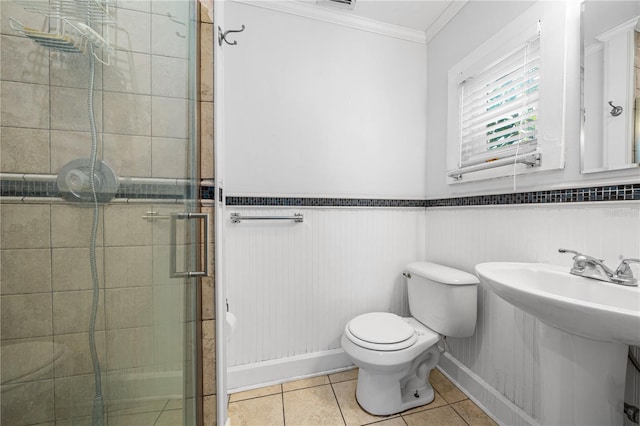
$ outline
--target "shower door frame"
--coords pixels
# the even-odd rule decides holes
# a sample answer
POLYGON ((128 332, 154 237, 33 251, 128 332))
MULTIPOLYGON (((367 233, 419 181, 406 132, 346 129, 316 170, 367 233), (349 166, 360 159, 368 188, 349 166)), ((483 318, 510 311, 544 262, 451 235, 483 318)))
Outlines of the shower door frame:
MULTIPOLYGON (((121 176, 119 179, 122 189, 123 185, 125 189, 115 195, 116 199, 112 202, 108 200, 101 201, 99 207, 100 214, 99 218, 100 235, 98 243, 98 263, 100 267, 99 297, 99 301, 102 305, 99 309, 104 310, 118 301, 123 302, 121 308, 120 312, 125 314, 118 318, 119 313, 110 314, 110 319, 114 319, 114 323, 118 321, 118 325, 109 326, 106 320, 100 320, 105 323, 99 325, 100 343, 105 348, 99 349, 101 361, 104 369, 103 373, 107 379, 103 385, 105 390, 105 398, 111 402, 116 401, 116 403, 137 401, 136 398, 149 399, 157 398, 162 399, 168 395, 177 397, 180 392, 183 398, 182 413, 183 422, 188 426, 202 424, 202 390, 201 343, 201 319, 200 302, 201 298, 200 291, 200 280, 194 276, 188 276, 170 283, 164 282, 164 279, 169 277, 169 267, 170 259, 166 256, 168 252, 166 249, 168 245, 169 228, 170 220, 165 220, 172 214, 196 213, 199 208, 199 172, 198 167, 200 154, 197 149, 198 145, 199 131, 199 123, 197 111, 199 106, 197 93, 199 93, 198 80, 198 61, 199 55, 197 49, 198 33, 199 27, 197 23, 197 12, 199 4, 197 0, 190 0, 188 5, 189 13, 188 23, 180 22, 177 25, 182 25, 189 33, 188 57, 186 58, 188 75, 180 74, 189 79, 187 98, 183 100, 187 103, 188 114, 185 118, 188 122, 187 128, 188 132, 185 145, 177 145, 171 149, 185 150, 186 159, 184 172, 187 179, 181 177, 161 178, 155 180, 157 175, 151 173, 151 167, 149 167, 149 175, 143 175, 141 171, 137 169, 132 173, 122 173, 125 177, 121 176), (154 333, 156 328, 160 329, 165 325, 164 318, 157 322, 154 313, 153 309, 158 309, 153 305, 157 302, 154 298, 156 281, 157 277, 162 279, 161 285, 170 284, 165 287, 178 286, 178 289, 167 294, 182 294, 185 296, 183 306, 175 307, 183 310, 177 315, 183 318, 181 321, 170 324, 173 328, 162 338, 170 339, 174 337, 177 341, 171 341, 170 344, 176 347, 176 353, 182 351, 182 358, 175 357, 179 362, 182 361, 182 369, 179 374, 180 366, 176 363, 165 362, 161 368, 154 364, 156 355, 154 352, 157 348, 154 341, 156 337, 154 333), (104 259, 108 257, 105 252, 110 251, 110 255, 116 253, 112 258, 124 259, 128 257, 130 253, 137 253, 145 252, 142 258, 133 257, 127 260, 136 270, 133 276, 139 278, 138 269, 145 269, 144 276, 146 282, 142 283, 139 281, 134 283, 135 292, 128 293, 122 290, 129 290, 133 287, 128 287, 136 280, 128 275, 126 284, 124 278, 119 282, 111 278, 105 280, 107 265, 104 259), (121 370, 110 369, 113 367, 107 362, 107 350, 114 352, 114 349, 119 349, 114 342, 127 343, 120 348, 124 354, 131 348, 133 352, 138 352, 130 356, 139 356, 142 361, 138 364, 132 363, 124 367, 114 367, 121 370), (112 229, 120 227, 121 234, 126 236, 128 227, 132 230, 145 228, 145 236, 145 241, 137 240, 123 243, 105 242, 107 234, 111 241, 114 235, 109 235, 108 229, 112 229), (127 391, 117 394, 115 392, 111 394, 109 381, 112 379, 108 374, 113 374, 113 380, 118 386, 122 385, 123 388, 127 386, 126 381, 137 381, 136 385, 143 381, 149 381, 144 383, 145 387, 154 392, 142 392, 141 396, 135 392, 125 389, 127 391), (150 337, 145 335, 144 342, 135 339, 139 336, 132 333, 127 336, 136 336, 127 340, 120 335, 112 339, 113 342, 107 343, 107 336, 110 332, 113 336, 122 329, 130 332, 135 327, 144 328, 149 330, 150 337), (122 317, 134 317, 140 324, 122 326, 126 319, 122 317), (163 392, 157 392, 158 388, 163 386, 165 379, 171 390, 163 392), (146 209, 159 211, 155 217, 149 217, 148 213, 154 214, 150 212, 144 213, 146 209), (182 387, 179 391, 173 392, 174 386, 180 379, 182 387), (143 295, 146 301, 138 300, 133 300, 132 294, 136 296, 143 295), (137 309, 143 312, 144 320, 139 320, 137 309), (136 264, 136 261, 144 262, 144 268, 139 268, 140 263, 136 264), (154 360, 145 364, 147 355, 154 360), (166 372, 171 373, 161 377, 157 378, 166 372), (158 236, 157 241, 154 232, 158 231, 158 236), (156 264, 154 270, 154 265, 149 265, 149 261, 156 264), (105 224, 105 218, 112 223, 105 224), (146 297, 152 294, 150 302, 146 297), (166 278, 164 275, 164 268, 166 265, 166 278), (104 302, 112 299, 109 305, 104 302), (121 251, 131 249, 132 250, 125 252, 121 251), (149 236, 149 241, 146 241, 147 236, 149 236), (149 348, 145 346, 149 342, 149 348), (144 345, 145 349, 139 349, 144 345), (152 368, 157 368, 157 370, 152 370, 152 368), (183 377, 178 377, 180 373, 183 377), (115 377, 121 373, 121 376, 115 377), (163 325, 159 325, 161 321, 163 325)), ((51 148, 51 136, 48 136, 47 148, 51 150, 47 152, 50 158, 46 160, 47 165, 47 169, 39 169, 36 171, 22 168, 22 166, 19 168, 0 170, 0 179, 2 179, 3 189, 3 195, 0 199, 1 206, 7 213, 3 212, 3 218, 7 218, 7 227, 16 224, 26 229, 29 234, 33 234, 33 229, 28 229, 32 224, 28 223, 29 217, 25 217, 23 213, 32 208, 48 212, 43 217, 39 218, 38 229, 48 227, 46 234, 47 241, 42 245, 34 246, 24 245, 20 246, 4 245, 0 247, 3 249, 16 251, 25 249, 42 251, 49 250, 47 261, 49 265, 49 271, 44 278, 48 281, 48 290, 39 289, 36 291, 1 293, 4 308, 6 300, 7 306, 12 305, 11 299, 24 298, 30 297, 34 294, 40 296, 44 299, 45 295, 48 304, 44 310, 38 307, 37 311, 47 311, 52 319, 47 321, 51 323, 48 327, 52 330, 44 331, 40 335, 30 329, 30 334, 20 334, 16 332, 16 337, 10 337, 2 341, 3 346, 6 344, 19 344, 23 340, 34 340, 38 339, 52 341, 60 339, 64 344, 67 358, 63 360, 52 357, 51 366, 59 369, 55 374, 47 372, 48 376, 31 382, 19 382, 14 384, 16 385, 13 389, 17 389, 19 385, 23 387, 26 385, 35 386, 40 384, 36 382, 51 382, 51 398, 56 400, 57 404, 58 393, 54 394, 53 389, 56 387, 52 384, 59 380, 66 380, 66 383, 73 385, 73 388, 80 389, 79 383, 84 384, 85 376, 89 376, 89 370, 79 372, 73 369, 81 369, 85 368, 87 350, 85 341, 81 340, 82 344, 77 347, 71 345, 68 340, 63 341, 62 338, 68 339, 73 335, 74 337, 87 332, 84 328, 84 322, 83 311, 87 306, 73 305, 73 308, 57 309, 65 314, 72 311, 78 311, 77 317, 82 321, 75 320, 70 314, 64 317, 68 329, 60 331, 56 330, 53 325, 56 321, 56 327, 60 328, 63 321, 58 317, 54 316, 54 311, 57 306, 62 306, 62 303, 55 305, 60 301, 72 294, 89 293, 90 289, 80 286, 71 288, 71 285, 60 285, 61 280, 59 277, 58 287, 51 282, 55 280, 52 270, 57 267, 57 270, 73 270, 79 264, 83 264, 89 261, 82 256, 72 257, 69 253, 73 250, 83 250, 87 249, 84 239, 81 244, 75 242, 80 232, 84 232, 81 227, 87 216, 89 210, 84 211, 80 204, 60 198, 60 192, 56 184, 57 173, 59 172, 59 167, 51 158, 54 154, 62 158, 72 154, 73 158, 77 158, 77 153, 80 152, 82 157, 86 155, 86 151, 85 146, 80 144, 63 146, 71 153, 64 152, 64 156, 58 152, 54 152, 51 148), (56 234, 57 235, 66 231, 59 229, 54 229, 58 222, 55 222, 63 215, 67 217, 66 221, 74 224, 75 228, 69 228, 73 234, 78 233, 78 235, 67 235, 74 238, 73 242, 53 242, 51 235, 56 234), (59 255, 60 258, 64 253, 66 263, 61 263, 55 264, 57 258, 53 255, 59 255), (62 373, 63 369, 70 370, 62 373), (46 225, 41 224, 46 221, 46 225)), ((3 103, 3 115, 2 126, 16 131, 17 134, 26 130, 51 134, 55 131, 62 135, 65 132, 72 133, 80 138, 80 136, 85 137, 88 132, 84 128, 78 128, 54 126, 51 107, 53 100, 42 105, 42 110, 39 110, 40 105, 34 104, 31 108, 34 114, 39 113, 48 117, 46 124, 23 124, 20 120, 22 111, 20 105, 10 102, 8 97, 7 102, 3 103), (13 118, 14 112, 19 119, 13 118)), ((156 136, 150 130, 146 134, 124 131, 106 130, 104 114, 106 109, 105 92, 113 99, 119 97, 128 99, 123 102, 129 102, 128 97, 132 98, 136 96, 143 97, 151 104, 150 99, 153 95, 150 88, 148 93, 144 93, 118 87, 118 89, 110 88, 106 88, 104 84, 104 70, 100 77, 101 86, 95 90, 97 95, 99 90, 99 100, 95 101, 97 107, 102 103, 102 107, 100 111, 97 115, 100 122, 98 129, 99 142, 101 147, 100 149, 104 151, 105 135, 117 136, 127 144, 139 141, 136 137, 148 139, 149 146, 152 142, 152 136, 156 136)), ((76 82, 72 84, 67 81, 53 83, 50 77, 49 73, 59 72, 62 67, 59 61, 56 69, 51 65, 56 54, 51 54, 42 48, 42 51, 37 51, 38 58, 42 58, 42 62, 38 62, 39 65, 46 64, 47 67, 46 72, 48 78, 46 82, 31 80, 21 80, 14 77, 7 78, 2 81, 4 90, 5 84, 9 87, 28 87, 37 86, 39 92, 46 92, 48 97, 55 90, 58 97, 61 98, 60 92, 66 94, 71 93, 78 93, 82 91, 87 91, 87 86, 83 87, 76 82)), ((177 242, 180 249, 178 253, 179 265, 179 270, 193 270, 198 262, 198 258, 200 246, 199 236, 200 236, 200 223, 181 223, 179 231, 180 238, 177 242), (181 235, 180 231, 184 231, 181 235)), ((93 392, 90 396, 88 391, 83 390, 82 392, 78 392, 78 396, 88 397, 84 399, 79 398, 70 402, 65 400, 68 405, 63 408, 68 412, 59 416, 58 411, 59 406, 55 410, 50 407, 46 407, 47 411, 43 409, 42 413, 46 413, 47 418, 45 422, 73 420, 87 415, 85 410, 87 403, 93 395, 93 392), (48 409, 51 409, 51 418, 49 413, 48 409)), ((19 51, 20 54, 32 52, 31 44, 19 39, 17 35, 3 32, 2 37, 12 41, 16 45, 27 46, 24 50, 19 51)), ((154 54, 151 50, 143 52, 123 49, 118 52, 126 56, 132 53, 141 56, 146 56, 149 62, 149 72, 155 69, 151 65, 151 60, 154 54)), ((10 140, 8 135, 6 140, 12 142, 2 147, 8 146, 24 158, 26 151, 18 150, 14 147, 19 139, 16 137, 15 141, 10 140)), ((73 64, 73 66, 66 65, 70 68, 72 73, 77 72, 79 76, 84 72, 84 68, 77 68, 84 65, 73 64)), ((118 278, 123 278, 127 271, 127 265, 123 265, 120 262, 115 269, 120 269, 118 278)), ((158 13, 149 12, 145 15, 149 20, 149 22, 163 16, 158 13)), ((117 150, 117 155, 130 155, 126 145, 121 145, 122 150, 117 150)), ((63 60, 68 58, 70 62, 83 60, 81 56, 77 56, 71 57, 62 55, 63 60)), ((136 10, 126 9, 125 11, 131 15, 136 15, 143 16, 143 12, 136 10)), ((19 314, 7 319, 6 325, 20 319, 19 314)), ((3 12, 5 6, 13 13, 17 8, 11 9, 11 5, 7 6, 10 2, 2 1, 3 12)), ((25 62, 25 64, 17 64, 32 72, 31 64, 25 62)), ((123 360, 125 355, 121 354, 117 356, 118 360, 113 362, 114 365, 123 360)), ((8 264, 1 265, 8 270, 14 265, 8 264)), ((120 108, 121 104, 111 104, 112 108, 120 108)), ((3 237, 7 231, 10 235, 13 230, 5 230, 3 227, 3 237)), ((30 401, 25 395, 19 402, 30 401)), ((72 122, 74 117, 70 117, 64 116, 63 118, 72 122)), ((10 66, 8 56, 3 58, 3 62, 7 59, 7 67, 10 66)), ((58 124, 62 121, 59 115, 55 117, 58 124)), ((173 22, 175 25, 177 21, 170 21, 171 15, 168 15, 167 22, 173 22)), ((132 159, 126 158, 134 164, 139 165, 134 161, 138 158, 132 159)), ((65 140, 65 142, 75 143, 78 140, 65 140)), ((9 17, 2 13, 2 21, 9 17)), ((175 176, 171 174, 160 174, 160 176, 175 176)), ((84 275, 78 281, 84 283, 84 275)), ((105 312, 101 312, 102 318, 106 318, 105 312)), ((167 296, 158 296, 158 300, 164 297, 167 300, 167 296)), ((132 70, 125 67, 123 72, 132 70)), ((21 266, 15 270, 21 270, 25 267, 21 266)), ((135 233, 129 231, 129 237, 135 233)), ((63 105, 73 106, 68 102, 63 105)), ((105 409, 105 413, 113 414, 105 409)), ((34 141, 26 140, 24 141, 31 143, 34 141)), ((85 98, 81 98, 83 102, 86 102, 85 98)), ((23 361, 28 357, 21 357, 23 361)), ((149 165, 151 160, 147 157, 149 165)), ((202 260, 207 263, 207 258, 202 260)), ((108 356, 113 358, 113 353, 108 356)), ((151 32, 151 26, 147 31, 151 32)), ((185 124, 181 120, 180 125, 185 124)), ((25 142, 24 147, 29 146, 25 142)), ((105 155, 102 151, 100 156, 105 155)), ((171 96, 165 94, 160 96, 171 96)), ((73 279, 66 282, 71 283, 73 279)), ((12 369, 9 364, 7 368, 12 369)), ((162 56, 156 53, 155 56, 162 56)), ((176 361, 171 358, 171 362, 176 361)), ((7 420, 8 424, 12 420, 7 420)), ((55 315, 59 314, 56 310, 55 315)), ((29 410, 23 410, 24 413, 29 410)), ((117 413, 113 415, 118 415, 121 413, 117 413)), ((21 417, 19 421, 25 418, 21 417)), ((77 278, 78 274, 73 277, 77 278)), ((39 387, 38 391, 42 391, 39 387)), ((16 63, 19 61, 12 61, 16 63)), ((29 238, 22 238, 24 240, 29 238)))
POLYGON ((216 354, 216 419, 218 425, 226 425, 228 419, 227 394, 227 357, 226 353, 227 343, 225 332, 227 306, 224 255, 225 242, 224 233, 224 223, 226 219, 226 213, 224 191, 225 167, 224 157, 225 145, 224 118, 225 97, 224 84, 224 43, 218 43, 225 27, 225 0, 217 0, 212 2, 214 7, 213 55, 214 71, 214 154, 215 198, 214 202, 215 214, 214 241, 215 250, 214 259, 215 268, 214 284, 215 294, 216 342, 215 346, 216 354))

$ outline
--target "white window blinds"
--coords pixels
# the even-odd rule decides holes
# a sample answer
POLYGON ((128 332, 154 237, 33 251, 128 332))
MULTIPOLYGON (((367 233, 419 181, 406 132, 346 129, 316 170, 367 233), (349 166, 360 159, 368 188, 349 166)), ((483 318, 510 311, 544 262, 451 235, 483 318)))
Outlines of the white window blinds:
POLYGON ((463 168, 483 163, 488 163, 497 160, 536 151, 538 136, 538 105, 541 80, 540 37, 536 38, 528 42, 521 48, 461 82, 459 86, 460 106, 460 151, 459 168, 463 168))

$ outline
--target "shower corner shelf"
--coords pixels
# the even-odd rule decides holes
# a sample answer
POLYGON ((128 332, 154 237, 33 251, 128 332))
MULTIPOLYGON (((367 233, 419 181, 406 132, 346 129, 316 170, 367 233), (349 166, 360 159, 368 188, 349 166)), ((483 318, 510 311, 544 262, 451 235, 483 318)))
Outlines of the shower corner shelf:
POLYGON ((48 30, 39 30, 25 25, 13 17, 9 17, 10 27, 19 34, 50 50, 71 53, 84 53, 91 52, 97 60, 104 64, 109 64, 113 49, 109 43, 109 28, 115 24, 115 20, 109 15, 109 0, 52 0, 46 5, 29 1, 22 2, 26 11, 42 15, 46 17, 45 26, 48 30), (102 30, 102 35, 95 30, 92 25, 99 26, 102 30))

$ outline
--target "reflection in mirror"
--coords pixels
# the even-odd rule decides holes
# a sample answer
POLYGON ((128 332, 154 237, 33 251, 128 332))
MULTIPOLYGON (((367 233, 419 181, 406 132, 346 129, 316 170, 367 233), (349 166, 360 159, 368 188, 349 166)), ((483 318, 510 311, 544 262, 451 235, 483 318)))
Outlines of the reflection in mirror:
POLYGON ((588 173, 636 167, 640 164, 640 119, 637 118, 640 94, 640 1, 583 0, 582 5, 582 60, 583 74, 581 162, 581 173, 588 173))

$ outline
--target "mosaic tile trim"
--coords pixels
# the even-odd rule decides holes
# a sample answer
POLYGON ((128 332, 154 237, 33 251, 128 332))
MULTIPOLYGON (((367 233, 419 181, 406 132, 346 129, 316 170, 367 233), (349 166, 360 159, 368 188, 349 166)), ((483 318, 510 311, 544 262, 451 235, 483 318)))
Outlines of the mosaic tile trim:
MULTIPOLYGON (((190 185, 185 185, 137 183, 120 184, 114 198, 143 199, 187 199, 192 198, 192 189, 190 185)), ((1 180, 0 183, 0 197, 36 197, 53 198, 62 197, 61 193, 58 189, 56 182, 46 181, 1 180)))
POLYGON ((11 180, 0 180, 0 197, 60 197, 61 195, 58 189, 56 182, 46 181, 33 181, 11 180))
POLYGON ((328 198, 285 197, 248 197, 226 196, 226 206, 284 206, 299 207, 303 206, 316 207, 416 207, 426 207, 427 200, 405 200, 383 199, 328 198))
POLYGON ((282 197, 250 197, 230 196, 226 197, 226 206, 268 206, 317 207, 454 207, 492 205, 537 204, 583 202, 614 201, 625 201, 640 200, 640 183, 636 184, 605 186, 516 193, 424 200, 414 200, 327 198, 282 197))
POLYGON ((448 207, 494 205, 537 204, 612 201, 627 201, 640 200, 640 184, 629 184, 627 185, 620 185, 565 189, 559 190, 537 191, 517 193, 480 196, 474 196, 445 199, 439 199, 427 200, 427 207, 448 207))
MULTIPOLYGON (((640 183, 635 184, 615 185, 503 194, 424 200, 340 198, 287 197, 256 197, 226 196, 226 205, 231 206, 348 207, 397 207, 416 208, 527 204, 542 204, 557 203, 640 200, 640 183)), ((134 183, 120 185, 114 198, 145 199, 192 199, 192 186, 188 185, 134 183)), ((0 197, 61 197, 60 193, 55 182, 47 181, 1 180, 0 185, 0 197)), ((200 200, 215 200, 216 192, 214 185, 203 185, 198 188, 200 200)))
POLYGON ((211 185, 203 185, 201 186, 200 187, 200 199, 203 200, 215 200, 215 187, 211 185))
POLYGON ((189 198, 192 191, 189 185, 153 184, 122 184, 119 188, 115 196, 117 198, 146 199, 182 199, 189 198))

